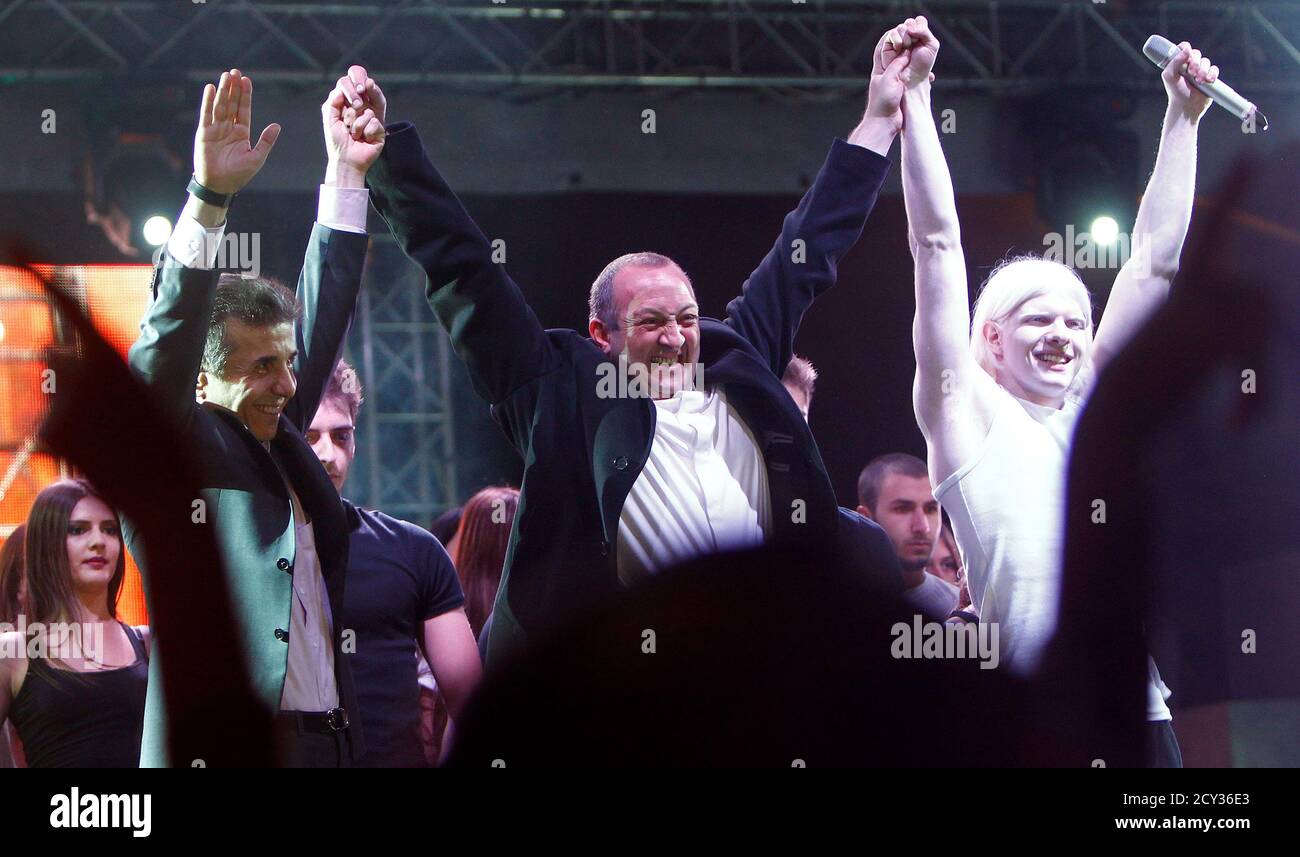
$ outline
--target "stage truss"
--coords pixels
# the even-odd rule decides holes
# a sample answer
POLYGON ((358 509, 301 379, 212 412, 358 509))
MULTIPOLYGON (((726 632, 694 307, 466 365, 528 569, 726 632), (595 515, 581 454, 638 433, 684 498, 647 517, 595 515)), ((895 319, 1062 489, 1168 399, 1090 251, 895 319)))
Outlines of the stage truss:
POLYGON ((911 14, 927 14, 944 43, 939 86, 982 90, 1037 89, 1068 83, 1126 88, 1150 86, 1151 70, 1139 48, 1153 31, 1192 42, 1233 67, 1232 82, 1241 92, 1300 92, 1300 3, 1229 0, 930 0, 924 3, 865 0, 558 0, 552 2, 399 0, 360 2, 254 2, 239 0, 10 0, 0 7, 0 73, 5 81, 101 81, 125 78, 144 83, 211 79, 220 69, 236 66, 256 74, 258 81, 317 86, 333 79, 352 62, 364 62, 389 86, 425 85, 576 89, 607 87, 768 88, 859 91, 867 82, 874 43, 885 28, 911 14))

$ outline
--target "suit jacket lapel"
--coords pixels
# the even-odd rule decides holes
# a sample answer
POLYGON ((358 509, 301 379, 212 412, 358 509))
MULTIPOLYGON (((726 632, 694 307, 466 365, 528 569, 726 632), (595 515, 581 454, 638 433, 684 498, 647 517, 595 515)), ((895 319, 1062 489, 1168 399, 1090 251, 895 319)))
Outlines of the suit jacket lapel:
POLYGON ((277 434, 270 444, 276 458, 284 469, 312 523, 317 551, 335 619, 336 631, 341 619, 344 569, 347 554, 348 528, 341 500, 320 463, 290 421, 282 415, 277 434))
MULTIPOLYGON (((808 467, 795 465, 805 456, 802 445, 810 449, 812 471, 824 467, 811 439, 801 445, 799 436, 809 430, 791 400, 788 409, 773 410, 772 404, 787 396, 776 377, 740 344, 738 334, 722 323, 706 319, 702 325, 703 381, 707 387, 726 386, 728 399, 754 436, 766 463, 775 537, 800 534, 807 528, 791 526, 791 510, 796 501, 803 501, 808 520, 818 522, 825 518, 833 521, 834 506, 813 483, 792 480, 792 474, 809 471, 808 467), (829 503, 830 513, 821 508, 829 503)), ((604 414, 595 431, 592 444, 592 466, 606 544, 615 546, 622 506, 648 458, 658 418, 652 401, 644 399, 617 399, 604 414)))
POLYGON ((250 457, 257 463, 260 476, 266 488, 283 500, 288 509, 289 497, 279 470, 269 452, 244 424, 234 412, 220 406, 209 403, 203 403, 205 410, 223 421, 234 430, 250 457))
POLYGON ((834 500, 815 479, 815 474, 824 472, 824 465, 806 424, 776 377, 754 356, 727 339, 738 335, 728 327, 710 331, 715 346, 707 352, 713 361, 705 364, 704 379, 707 385, 726 387, 727 400, 750 430, 762 454, 767 473, 773 528, 770 538, 778 539, 808 535, 811 529, 816 537, 826 537, 823 527, 836 521, 834 500))
POLYGON ((337 617, 342 606, 344 568, 347 552, 347 525, 337 493, 318 461, 291 421, 282 415, 276 437, 271 442, 269 452, 233 412, 220 406, 206 405, 207 410, 231 425, 259 465, 266 486, 289 507, 290 500, 284 481, 286 476, 293 486, 304 509, 312 521, 317 550, 332 609, 337 617))
POLYGON ((624 502, 648 457, 655 430, 656 418, 655 408, 649 399, 617 399, 606 412, 597 427, 592 444, 592 465, 606 543, 612 546, 616 544, 619 519, 624 502))

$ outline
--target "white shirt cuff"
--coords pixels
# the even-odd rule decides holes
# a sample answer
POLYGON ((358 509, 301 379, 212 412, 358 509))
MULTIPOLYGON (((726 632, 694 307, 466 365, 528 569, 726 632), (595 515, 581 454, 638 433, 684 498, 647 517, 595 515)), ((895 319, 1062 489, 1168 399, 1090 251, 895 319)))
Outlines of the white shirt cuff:
POLYGON ((225 224, 212 228, 205 227, 192 217, 181 213, 166 246, 167 253, 176 261, 188 268, 210 270, 214 267, 224 234, 225 224))
POLYGON ((327 185, 320 185, 317 221, 323 225, 336 230, 365 234, 369 199, 367 188, 343 188, 327 185))

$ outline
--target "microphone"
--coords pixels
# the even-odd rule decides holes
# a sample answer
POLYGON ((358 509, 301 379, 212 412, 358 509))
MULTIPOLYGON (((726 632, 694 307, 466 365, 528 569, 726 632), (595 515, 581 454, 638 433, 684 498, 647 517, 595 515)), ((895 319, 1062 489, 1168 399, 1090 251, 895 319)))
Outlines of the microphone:
MULTIPOLYGON (((1247 100, 1220 79, 1208 84, 1203 84, 1194 80, 1190 75, 1183 75, 1189 84, 1241 120, 1246 120, 1253 112, 1262 122, 1262 130, 1268 130, 1268 118, 1252 103, 1247 100)), ((1150 35, 1143 47, 1143 54, 1159 68, 1164 69, 1179 52, 1177 45, 1161 35, 1150 35)))

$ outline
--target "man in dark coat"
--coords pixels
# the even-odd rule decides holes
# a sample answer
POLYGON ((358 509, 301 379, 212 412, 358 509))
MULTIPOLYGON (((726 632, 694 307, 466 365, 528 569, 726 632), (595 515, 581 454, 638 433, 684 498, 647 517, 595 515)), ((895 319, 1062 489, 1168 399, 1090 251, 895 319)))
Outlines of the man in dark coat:
MULTIPOLYGON (((427 158, 414 127, 405 122, 389 126, 385 150, 367 179, 376 206, 403 248, 427 272, 429 301, 497 421, 526 462, 521 494, 487 648, 490 665, 579 611, 603 602, 628 584, 695 556, 771 542, 837 543, 840 526, 836 497, 809 428, 780 382, 800 321, 814 299, 834 284, 838 262, 858 239, 888 169, 886 154, 899 129, 902 61, 887 69, 877 63, 864 116, 847 140, 836 140, 819 174, 722 320, 701 318, 689 278, 674 261, 652 253, 631 254, 611 262, 591 288, 589 338, 573 330, 544 330, 504 268, 492 260, 492 247, 427 158)), ((373 81, 354 79, 357 110, 368 104, 380 116, 387 106, 373 81)), ((893 563, 886 538, 870 527, 867 538, 880 541, 880 562, 893 563)))

